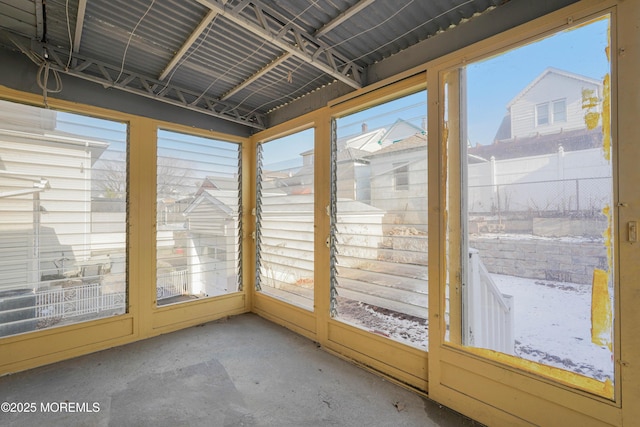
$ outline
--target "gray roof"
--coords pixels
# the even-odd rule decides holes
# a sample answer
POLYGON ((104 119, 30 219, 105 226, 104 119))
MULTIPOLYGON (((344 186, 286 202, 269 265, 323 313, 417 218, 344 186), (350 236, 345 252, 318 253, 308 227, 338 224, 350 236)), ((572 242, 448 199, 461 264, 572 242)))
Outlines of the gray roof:
POLYGON ((563 147, 564 151, 575 151, 588 149, 602 147, 602 128, 598 127, 592 130, 580 129, 560 132, 552 134, 538 135, 529 137, 500 140, 488 145, 478 145, 468 148, 468 154, 475 157, 471 162, 477 162, 480 158, 488 161, 492 156, 497 160, 526 157, 554 153, 558 152, 559 147, 563 147))

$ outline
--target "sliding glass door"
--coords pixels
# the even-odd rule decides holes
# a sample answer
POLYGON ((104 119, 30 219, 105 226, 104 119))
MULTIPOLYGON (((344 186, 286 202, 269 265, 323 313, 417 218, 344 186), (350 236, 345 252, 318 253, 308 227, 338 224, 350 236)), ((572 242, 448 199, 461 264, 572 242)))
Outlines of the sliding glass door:
POLYGON ((448 156, 447 190, 449 218, 447 225, 449 280, 446 296, 447 324, 446 341, 475 353, 608 398, 613 398, 614 368, 613 320, 616 276, 614 206, 614 145, 611 134, 609 34, 610 16, 605 16, 483 61, 472 63, 445 73, 443 83, 446 100, 444 111, 448 156))

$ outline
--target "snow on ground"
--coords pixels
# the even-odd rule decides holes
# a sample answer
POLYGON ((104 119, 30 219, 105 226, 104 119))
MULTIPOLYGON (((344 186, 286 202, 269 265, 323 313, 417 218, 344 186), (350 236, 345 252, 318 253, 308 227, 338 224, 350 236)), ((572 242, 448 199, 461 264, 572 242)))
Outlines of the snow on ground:
MULTIPOLYGON (((501 292, 514 297, 515 335, 515 354, 520 357, 547 365, 561 368, 587 376, 601 381, 608 378, 613 380, 613 366, 612 355, 608 348, 591 343, 591 286, 562 282, 522 278, 510 276, 490 274, 501 292)), ((428 346, 428 326, 426 320, 383 309, 359 302, 338 298, 338 319, 358 326, 377 334, 426 350, 428 346)))
POLYGON ((562 368, 600 380, 607 378, 613 379, 613 369, 612 354, 609 349, 592 343, 591 338, 591 286, 571 283, 521 278, 510 276, 491 274, 492 278, 502 293, 512 295, 514 299, 516 354, 521 357, 548 365, 562 368))
POLYGON ((427 320, 363 303, 339 297, 338 298, 338 319, 370 331, 371 332, 417 347, 423 350, 428 350, 428 325, 427 320))

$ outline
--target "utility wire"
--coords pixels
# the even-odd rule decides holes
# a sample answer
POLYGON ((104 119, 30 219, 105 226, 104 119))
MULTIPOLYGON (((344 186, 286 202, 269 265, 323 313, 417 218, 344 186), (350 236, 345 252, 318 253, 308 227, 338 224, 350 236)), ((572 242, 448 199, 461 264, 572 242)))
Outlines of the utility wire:
POLYGON ((149 12, 154 4, 156 0, 152 0, 148 7, 144 13, 140 18, 136 24, 131 32, 123 54, 121 65, 120 73, 114 81, 113 86, 115 86, 122 75, 124 71, 124 66, 128 49, 130 45, 133 36, 138 27, 149 12))
POLYGON ((69 55, 65 70, 66 71, 68 71, 72 58, 73 46, 73 42, 71 34, 70 24, 69 13, 69 0, 66 0, 65 6, 65 10, 67 27, 67 32, 68 34, 70 47, 69 48, 69 55))
POLYGON ((158 95, 162 94, 168 87, 170 83, 178 68, 184 64, 186 60, 190 58, 200 47, 206 39, 208 37, 209 33, 213 27, 218 15, 216 15, 209 24, 206 31, 205 35, 201 38, 197 46, 190 50, 188 54, 183 57, 179 62, 173 69, 168 78, 165 85, 158 93, 158 95))
MULTIPOLYGON (((243 59, 228 69, 222 74, 217 77, 202 93, 194 102, 195 103, 199 101, 209 90, 211 87, 232 70, 236 68, 245 62, 252 57, 267 44, 268 40, 264 40, 256 49, 243 59)), ((284 26, 285 27, 293 22, 297 19, 309 9, 317 4, 319 0, 315 0, 295 16, 288 21, 284 26)), ((234 107, 231 111, 236 110, 238 106, 234 107)))
MULTIPOLYGON (((404 37, 408 34, 461 7, 473 2, 473 0, 467 0, 465 2, 452 7, 432 18, 417 25, 391 40, 383 45, 378 47, 351 60, 351 62, 355 62, 376 52, 382 47, 389 45, 404 37)), ((332 49, 344 43, 357 37, 361 36, 391 20, 407 7, 415 1, 411 0, 383 21, 368 29, 359 33, 355 34, 348 38, 324 48, 325 50, 332 49)), ((231 111, 236 110, 250 98, 281 81, 287 79, 286 76, 275 81, 268 85, 255 90, 240 101, 231 111)), ((324 75, 320 75, 303 86, 291 92, 276 99, 277 100, 288 98, 295 99, 294 93, 299 92, 304 88, 324 75)), ((274 100, 272 99, 255 108, 248 114, 251 114, 268 104, 271 104, 274 100)), ((299 64, 293 71, 294 72, 303 65, 299 64)), ((288 74, 290 75, 291 71, 288 74)))

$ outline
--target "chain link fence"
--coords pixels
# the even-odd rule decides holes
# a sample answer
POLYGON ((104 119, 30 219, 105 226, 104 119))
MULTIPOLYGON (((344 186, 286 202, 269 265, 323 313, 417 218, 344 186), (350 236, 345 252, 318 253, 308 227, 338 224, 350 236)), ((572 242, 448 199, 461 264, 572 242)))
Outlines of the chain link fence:
POLYGON ((489 185, 469 185, 468 190, 468 210, 471 215, 501 215, 505 217, 513 216, 520 217, 526 216, 535 217, 596 217, 602 214, 602 209, 611 204, 612 177, 601 177, 599 178, 587 178, 543 181, 489 185))

